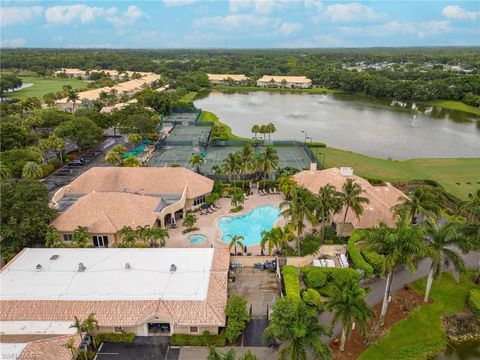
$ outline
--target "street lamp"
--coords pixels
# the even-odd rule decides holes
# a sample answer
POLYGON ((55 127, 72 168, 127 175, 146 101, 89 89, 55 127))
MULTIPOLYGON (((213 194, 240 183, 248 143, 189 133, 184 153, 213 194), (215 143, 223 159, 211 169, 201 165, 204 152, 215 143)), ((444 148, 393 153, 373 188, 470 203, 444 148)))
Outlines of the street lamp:
POLYGON ((304 142, 305 144, 307 139, 308 135, 307 137, 307 132, 303 130, 302 129, 301 133, 304 134, 304 142))

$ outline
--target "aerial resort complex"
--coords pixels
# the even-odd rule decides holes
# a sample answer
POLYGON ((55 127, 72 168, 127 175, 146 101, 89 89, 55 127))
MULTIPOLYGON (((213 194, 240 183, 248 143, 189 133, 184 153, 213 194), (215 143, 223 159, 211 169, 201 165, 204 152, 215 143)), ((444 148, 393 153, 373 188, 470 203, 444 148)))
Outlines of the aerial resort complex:
POLYGON ((473 2, 417 1, 389 1, 387 6, 374 1, 188 1, 182 0, 57 3, 40 0, 33 2, 1 2, 0 132, 0 360, 480 360, 480 36, 478 4, 473 2))

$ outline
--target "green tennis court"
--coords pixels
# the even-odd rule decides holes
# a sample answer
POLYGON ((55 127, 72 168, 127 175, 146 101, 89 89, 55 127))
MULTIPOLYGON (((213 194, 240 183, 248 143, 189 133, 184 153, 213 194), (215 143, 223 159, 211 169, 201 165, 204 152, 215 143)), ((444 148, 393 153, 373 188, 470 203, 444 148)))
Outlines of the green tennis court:
POLYGON ((164 118, 163 122, 168 123, 175 123, 179 124, 186 123, 194 124, 196 122, 198 115, 197 113, 174 113, 172 114, 164 117, 164 118))
POLYGON ((167 139, 167 143, 183 142, 187 141, 195 141, 195 142, 199 141, 206 142, 210 136, 211 127, 207 126, 195 126, 193 125, 189 126, 177 125, 172 129, 168 135, 167 139))
POLYGON ((169 166, 173 164, 176 164, 182 167, 191 169, 192 168, 189 161, 193 153, 193 150, 191 146, 167 146, 163 148, 158 149, 153 153, 147 164, 148 166, 155 167, 162 167, 169 166))

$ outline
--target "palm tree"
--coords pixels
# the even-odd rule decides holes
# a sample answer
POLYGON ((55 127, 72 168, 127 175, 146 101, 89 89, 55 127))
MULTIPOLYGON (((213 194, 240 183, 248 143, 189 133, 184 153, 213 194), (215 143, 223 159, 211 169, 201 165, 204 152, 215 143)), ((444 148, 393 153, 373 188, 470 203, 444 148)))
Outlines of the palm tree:
POLYGON ((90 236, 88 232, 88 228, 83 226, 79 226, 75 229, 73 233, 72 242, 76 247, 83 248, 87 246, 90 236))
POLYGON ((64 345, 63 343, 63 347, 68 348, 66 349, 70 350, 72 357, 72 359, 77 359, 77 358, 79 354, 79 350, 75 343, 73 338, 71 336, 64 345))
POLYGON ((255 166, 254 161, 255 161, 254 154, 253 156, 255 150, 254 149, 251 145, 252 144, 247 143, 243 148, 240 153, 241 159, 241 171, 244 175, 250 173, 251 173, 255 170, 255 166))
POLYGON ((400 198, 402 202, 394 207, 396 214, 401 217, 404 216, 408 216, 412 225, 416 223, 416 219, 420 216, 423 220, 432 221, 437 220, 440 213, 441 205, 441 194, 437 191, 427 188, 417 188, 411 193, 410 193, 408 198, 400 198))
POLYGON ((149 239, 151 227, 148 225, 144 226, 137 226, 136 231, 136 236, 140 239, 144 241, 144 244, 146 244, 148 239, 149 239))
POLYGON ((239 153, 235 152, 236 153, 229 153, 223 162, 223 168, 225 173, 228 174, 229 180, 231 180, 231 176, 234 176, 241 171, 241 157, 239 153))
POLYGON ((294 239, 294 235, 290 232, 289 228, 282 229, 281 227, 275 227, 268 231, 261 231, 262 238, 260 244, 261 248, 265 250, 265 245, 268 245, 268 255, 271 255, 273 248, 276 248, 277 253, 281 253, 282 249, 287 246, 289 241, 294 239))
POLYGON ((185 217, 183 221, 183 225, 189 230, 192 229, 195 224, 197 220, 197 218, 194 214, 190 213, 188 213, 185 217))
POLYGON ((94 347, 96 348, 95 340, 93 334, 93 332, 99 328, 97 318, 96 320, 95 315, 94 313, 90 313, 84 320, 82 323, 82 328, 84 329, 88 336, 90 336, 92 339, 94 347))
POLYGON ((0 164, 0 180, 5 181, 11 180, 12 177, 10 169, 5 165, 4 164, 0 164))
POLYGON ((243 243, 244 237, 240 235, 233 235, 228 234, 227 237, 228 238, 230 239, 229 247, 229 251, 231 251, 232 247, 234 247, 235 253, 236 256, 237 252, 237 245, 241 247, 243 250, 243 243))
POLYGON ((355 281, 348 281, 341 286, 335 285, 332 288, 332 293, 329 299, 325 304, 325 309, 329 311, 332 315, 332 328, 339 320, 342 324, 342 331, 340 349, 343 353, 345 346, 345 342, 348 336, 350 329, 354 323, 358 324, 363 333, 364 332, 367 321, 370 317, 374 316, 374 312, 369 308, 365 301, 365 297, 367 293, 367 289, 359 287, 358 283, 355 281))
POLYGON ((115 166, 120 163, 122 155, 112 149, 106 154, 105 159, 105 161, 110 164, 114 166, 115 166))
POLYGON ((318 318, 317 311, 308 307, 303 301, 298 301, 289 297, 285 297, 277 300, 273 308, 272 318, 270 324, 264 331, 263 338, 265 343, 271 343, 277 339, 286 342, 280 353, 280 359, 303 360, 310 358, 320 360, 332 359, 329 347, 322 340, 322 336, 329 335, 330 331, 325 327, 319 323, 318 318))
POLYGON ((158 242, 158 247, 161 248, 161 247, 165 247, 166 243, 166 238, 170 238, 167 230, 163 228, 159 228, 155 227, 156 228, 151 228, 149 233, 150 241, 152 245, 156 245, 158 242))
POLYGON ((63 164, 63 157, 62 153, 65 147, 65 141, 61 138, 58 137, 54 135, 50 135, 48 138, 48 141, 52 149, 56 150, 59 156, 61 164, 62 162, 63 164))
POLYGON ((123 237, 122 238, 120 245, 126 247, 130 247, 135 244, 135 239, 136 241, 137 236, 136 232, 130 227, 129 226, 125 226, 120 230, 119 234, 123 237))
POLYGON ((235 192, 231 195, 231 205, 235 208, 239 207, 240 206, 244 203, 245 197, 244 198, 244 193, 241 189, 237 188, 235 192))
POLYGON ((258 163, 257 165, 259 170, 263 173, 265 178, 270 178, 271 173, 273 173, 278 167, 278 163, 279 159, 276 151, 272 146, 267 146, 263 152, 258 159, 258 163))
POLYGON ((271 134, 276 132, 277 129, 276 128, 274 124, 272 123, 270 123, 265 126, 267 126, 267 130, 269 135, 269 142, 270 140, 270 136, 271 134))
POLYGON ((53 248, 61 246, 63 242, 58 231, 53 227, 49 225, 45 238, 45 246, 49 248, 53 248))
POLYGON ((74 322, 68 327, 71 328, 75 328, 77 333, 78 334, 79 334, 80 339, 80 343, 82 342, 83 338, 82 334, 84 330, 83 326, 83 322, 76 316, 74 316, 74 322))
POLYGON ((340 193, 336 191, 336 189, 332 184, 328 184, 319 189, 319 193, 317 199, 317 214, 319 217, 319 221, 321 225, 321 235, 322 241, 324 238, 324 228, 326 224, 330 225, 332 221, 332 215, 340 212, 342 207, 342 202, 340 197, 340 193))
POLYGON ((450 222, 442 226, 438 224, 426 223, 425 227, 426 239, 429 250, 429 257, 431 258, 432 262, 427 282, 424 300, 424 302, 428 302, 430 290, 434 279, 441 273, 442 265, 448 268, 451 263, 457 272, 461 272, 465 270, 465 263, 461 256, 450 248, 457 247, 465 254, 470 250, 470 245, 467 238, 463 237, 460 231, 460 224, 454 222, 450 222))
POLYGON ((124 167, 140 167, 141 165, 141 164, 138 158, 134 156, 130 156, 122 160, 124 161, 122 162, 124 167))
POLYGON ((410 272, 415 271, 418 261, 428 254, 429 250, 424 239, 424 232, 422 228, 418 227, 412 227, 405 219, 401 219, 397 225, 397 228, 389 228, 383 223, 377 228, 366 233, 366 248, 384 256, 384 261, 382 271, 382 275, 387 275, 386 285, 380 319, 381 323, 383 323, 387 310, 394 273, 400 266, 405 265, 410 272))
POLYGON ((290 217, 290 223, 293 229, 297 231, 297 247, 298 253, 300 256, 300 238, 303 232, 304 223, 307 219, 314 225, 316 224, 317 220, 312 209, 313 205, 313 199, 311 193, 303 187, 296 187, 294 190, 290 201, 283 201, 280 205, 280 209, 287 208, 280 214, 285 217, 290 217))
POLYGON ((200 171, 200 166, 204 164, 206 159, 199 154, 195 154, 190 157, 189 162, 192 166, 196 168, 196 172, 199 173, 200 171))
POLYGON ((67 102, 72 102, 73 104, 73 109, 75 109, 75 105, 77 100, 80 100, 80 98, 76 90, 69 89, 67 93, 67 102))
POLYGON ((130 142, 132 146, 132 150, 133 152, 135 148, 135 144, 139 143, 142 141, 142 137, 140 134, 136 133, 131 133, 133 134, 129 134, 127 138, 128 140, 128 142, 130 142))
POLYGON ((296 182, 292 176, 283 176, 278 179, 279 186, 280 192, 281 190, 287 200, 290 199, 296 186, 296 182))
POLYGON ((223 171, 222 166, 218 165, 213 165, 211 169, 212 173, 216 176, 219 176, 223 174, 223 171))
POLYGON ((368 198, 360 196, 364 191, 360 185, 356 183, 350 178, 348 178, 342 187, 342 191, 340 194, 341 203, 345 208, 345 213, 343 219, 342 225, 339 234, 341 236, 343 236, 343 231, 345 226, 348 213, 350 209, 353 211, 357 218, 364 213, 363 204, 367 204, 370 202, 368 198))
POLYGON ((257 140, 257 135, 260 131, 260 127, 257 125, 253 125, 251 129, 251 132, 255 134, 255 140, 257 140))
POLYGON ((26 162, 22 170, 22 177, 26 178, 27 179, 33 180, 41 178, 43 176, 43 172, 41 167, 37 163, 32 161, 27 161, 29 162, 26 162))
POLYGON ((459 214, 465 218, 468 223, 473 224, 480 224, 480 188, 474 193, 468 193, 468 199, 460 204, 458 211, 459 214))

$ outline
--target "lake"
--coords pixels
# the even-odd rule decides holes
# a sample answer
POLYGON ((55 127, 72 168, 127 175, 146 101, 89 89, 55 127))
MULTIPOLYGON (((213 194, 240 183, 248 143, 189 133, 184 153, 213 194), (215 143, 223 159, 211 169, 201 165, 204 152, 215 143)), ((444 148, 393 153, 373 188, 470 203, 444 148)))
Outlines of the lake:
POLYGON ((256 124, 274 123, 277 129, 271 140, 297 139, 303 141, 305 136, 302 130, 314 141, 323 142, 330 146, 377 157, 397 159, 440 157, 480 157, 480 119, 473 114, 417 104, 406 104, 371 100, 362 97, 349 95, 322 95, 257 91, 244 93, 231 93, 211 92, 205 97, 194 102, 196 107, 216 113, 221 121, 231 126, 235 135, 252 138, 251 127, 256 124))

